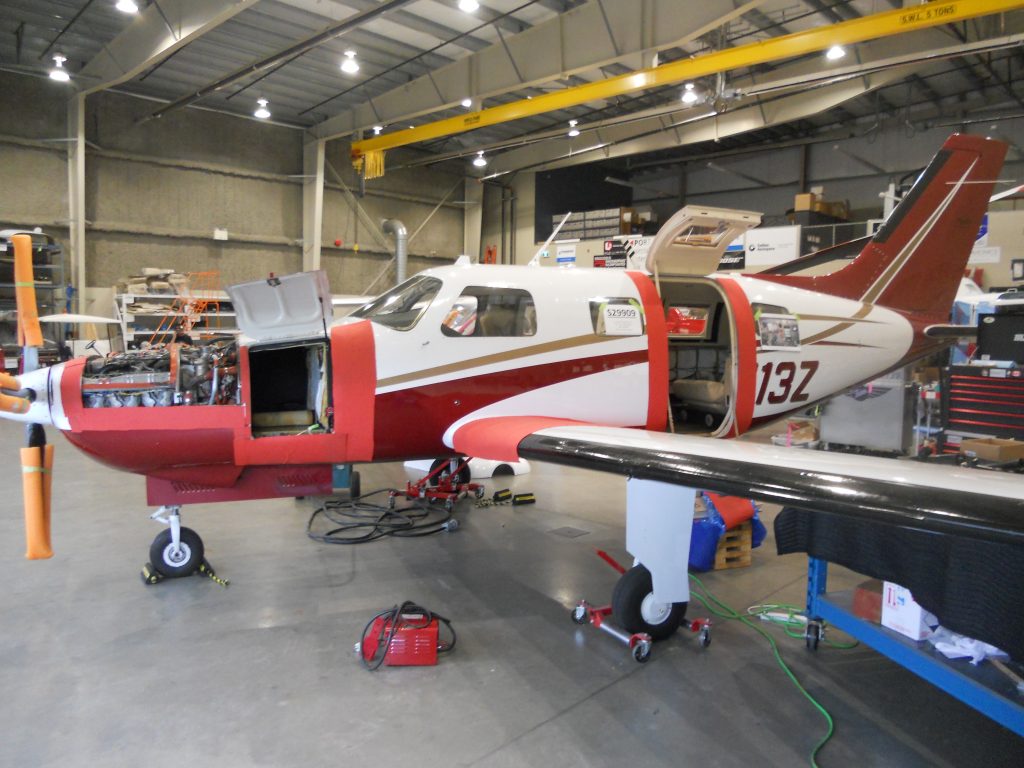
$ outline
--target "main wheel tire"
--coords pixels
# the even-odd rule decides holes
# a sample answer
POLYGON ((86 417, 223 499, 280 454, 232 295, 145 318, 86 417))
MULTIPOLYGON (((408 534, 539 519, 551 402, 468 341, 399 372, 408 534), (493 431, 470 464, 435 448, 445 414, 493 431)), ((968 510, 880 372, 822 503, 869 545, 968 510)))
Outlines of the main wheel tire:
POLYGON ((686 613, 688 603, 658 604, 653 601, 652 580, 650 572, 642 565, 636 565, 621 577, 614 588, 612 598, 612 609, 615 620, 624 630, 633 633, 648 633, 653 640, 663 640, 672 635, 678 628, 686 613))
MULTIPOLYGON (((430 475, 432 476, 428 482, 432 486, 437 486, 442 478, 450 475, 450 468, 443 469, 438 474, 434 474, 436 470, 440 467, 449 465, 450 458, 438 458, 432 464, 430 470, 430 475)), ((458 470, 456 477, 452 479, 455 484, 465 484, 471 482, 471 472, 467 463, 458 470)))
POLYGON ((180 550, 176 557, 174 553, 170 529, 166 529, 156 536, 150 548, 150 562, 159 573, 166 577, 178 577, 190 575, 198 570, 204 559, 204 546, 202 540, 196 532, 183 526, 180 530, 180 550))
POLYGON ((361 479, 358 471, 353 471, 350 473, 349 484, 349 494, 351 499, 357 499, 361 494, 361 479))

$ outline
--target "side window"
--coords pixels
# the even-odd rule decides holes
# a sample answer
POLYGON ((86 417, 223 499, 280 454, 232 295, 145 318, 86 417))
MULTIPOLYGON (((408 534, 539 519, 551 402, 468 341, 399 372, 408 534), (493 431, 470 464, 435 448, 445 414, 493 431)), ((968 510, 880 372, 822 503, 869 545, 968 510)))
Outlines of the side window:
POLYGON ((798 318, 794 315, 790 314, 786 308, 781 306, 755 303, 751 305, 758 326, 758 331, 761 347, 765 350, 775 350, 798 351, 800 346, 798 318))
POLYGON ((535 335, 537 326, 536 311, 532 296, 523 289, 468 286, 454 302, 446 315, 441 327, 442 333, 447 336, 482 337, 522 337, 535 335))
POLYGON ((602 336, 639 336, 645 333, 644 313, 641 306, 637 300, 626 297, 591 299, 590 304, 591 318, 595 334, 602 336))

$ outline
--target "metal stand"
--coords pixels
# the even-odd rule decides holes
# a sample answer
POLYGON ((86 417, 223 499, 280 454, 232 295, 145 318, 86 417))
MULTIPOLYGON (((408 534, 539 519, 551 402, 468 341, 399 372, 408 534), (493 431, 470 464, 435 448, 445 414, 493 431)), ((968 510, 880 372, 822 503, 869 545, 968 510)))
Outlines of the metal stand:
MULTIPOLYGON (((571 613, 572 620, 577 624, 581 625, 589 623, 596 628, 605 632, 629 647, 632 657, 639 663, 645 663, 649 660, 653 642, 652 638, 649 634, 642 632, 632 634, 620 628, 609 620, 613 612, 611 605, 595 607, 582 599, 574 608, 571 613)), ((699 634, 699 643, 704 649, 711 644, 711 629, 712 623, 710 618, 701 618, 690 621, 684 619, 681 625, 692 633, 699 634)), ((596 550, 597 555, 621 575, 626 573, 626 569, 604 550, 596 550)))
POLYGON ((452 511, 457 501, 471 494, 477 499, 482 499, 485 492, 484 485, 472 482, 461 483, 457 480, 459 473, 468 468, 470 459, 468 457, 462 460, 452 459, 445 472, 446 467, 442 465, 415 482, 408 482, 404 492, 395 490, 389 491, 388 507, 394 509, 397 497, 402 494, 407 499, 424 499, 431 503, 438 502, 442 503, 447 511, 452 511))
POLYGON ((816 649, 823 633, 820 622, 824 620, 888 657, 892 660, 1019 735, 1024 737, 1024 700, 1010 679, 1001 675, 993 665, 985 664, 975 667, 965 660, 949 660, 933 650, 927 642, 917 642, 852 614, 852 595, 848 593, 827 594, 827 562, 813 557, 809 561, 807 603, 807 643, 809 649, 816 649))

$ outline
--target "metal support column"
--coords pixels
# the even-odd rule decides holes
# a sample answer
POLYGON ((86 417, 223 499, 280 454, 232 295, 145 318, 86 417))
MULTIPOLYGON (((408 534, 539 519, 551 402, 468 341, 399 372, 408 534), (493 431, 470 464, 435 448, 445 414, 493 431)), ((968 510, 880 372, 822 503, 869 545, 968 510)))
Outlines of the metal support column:
POLYGON ((314 140, 306 143, 303 149, 303 271, 320 270, 323 221, 324 174, 325 160, 325 140, 314 140))
POLYGON ((85 94, 75 94, 68 102, 68 185, 71 282, 74 289, 74 309, 78 312, 86 312, 85 295, 86 278, 85 265, 85 237, 86 217, 85 194, 85 94))
POLYGON ((464 215, 464 240, 462 254, 468 255, 475 262, 479 262, 483 251, 482 238, 482 227, 484 186, 478 179, 467 177, 464 183, 464 198, 465 202, 464 215))

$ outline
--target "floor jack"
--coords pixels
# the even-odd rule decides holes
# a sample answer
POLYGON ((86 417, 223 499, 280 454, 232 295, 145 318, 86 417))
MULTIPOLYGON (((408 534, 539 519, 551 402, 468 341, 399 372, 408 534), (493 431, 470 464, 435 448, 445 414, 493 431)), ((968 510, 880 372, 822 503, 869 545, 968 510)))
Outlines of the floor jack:
MULTIPOLYGON (((645 663, 649 660, 653 644, 652 638, 646 633, 630 633, 614 625, 609 619, 612 614, 612 609, 610 605, 595 607, 582 599, 572 610, 571 615, 574 622, 580 625, 589 623, 596 628, 602 630, 629 647, 633 659, 639 663, 645 663)), ((712 623, 710 618, 702 618, 689 621, 684 619, 681 625, 692 633, 699 634, 699 642, 702 648, 709 647, 711 640, 711 629, 712 623)), ((607 553, 602 550, 596 550, 597 555, 620 574, 624 574, 627 570, 607 553)))
POLYGON ((443 503, 445 510, 451 512, 458 500, 472 494, 478 499, 483 498, 485 491, 484 485, 469 481, 469 457, 463 459, 453 458, 446 463, 439 462, 430 473, 415 482, 408 482, 405 491, 395 490, 389 491, 388 507, 394 510, 397 496, 404 495, 407 500, 424 499, 431 503, 438 502, 443 503), (459 482, 460 477, 466 478, 466 482, 459 482))

